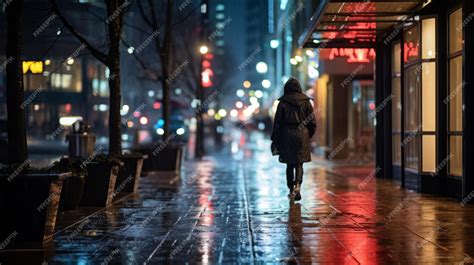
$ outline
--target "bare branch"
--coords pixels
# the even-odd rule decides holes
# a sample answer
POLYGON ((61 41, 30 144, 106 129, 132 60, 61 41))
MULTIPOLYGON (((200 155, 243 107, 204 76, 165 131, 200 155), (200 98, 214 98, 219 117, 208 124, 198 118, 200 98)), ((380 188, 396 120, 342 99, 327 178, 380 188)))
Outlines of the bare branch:
POLYGON ((155 30, 157 25, 152 23, 145 12, 141 3, 141 1, 137 1, 139 11, 145 23, 153 30, 155 30))
MULTIPOLYGON (((143 70, 148 71, 149 71, 149 70, 146 65, 139 57, 134 51, 132 54, 134 57, 139 63, 143 69, 143 70)), ((128 48, 131 47, 125 40, 121 35, 121 40, 124 45, 128 48)))
POLYGON ((184 18, 179 21, 174 23, 173 26, 179 25, 180 24, 184 22, 190 18, 200 7, 201 6, 196 6, 198 7, 193 8, 188 14, 184 16, 184 18))
POLYGON ((91 51, 91 54, 104 64, 107 65, 107 55, 101 52, 92 46, 87 39, 78 32, 74 27, 65 17, 59 9, 56 0, 50 0, 50 2, 52 6, 53 13, 55 13, 61 21, 66 28, 81 42, 85 44, 87 48, 91 51))

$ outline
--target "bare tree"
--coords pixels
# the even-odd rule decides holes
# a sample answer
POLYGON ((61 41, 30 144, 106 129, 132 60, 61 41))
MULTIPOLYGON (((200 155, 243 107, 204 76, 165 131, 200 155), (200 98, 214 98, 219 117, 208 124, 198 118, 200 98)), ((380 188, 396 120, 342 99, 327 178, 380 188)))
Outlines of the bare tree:
POLYGON ((164 131, 163 139, 167 139, 170 134, 170 129, 171 99, 169 73, 170 69, 170 65, 172 65, 172 55, 171 50, 173 41, 172 36, 172 24, 173 18, 174 0, 167 0, 165 9, 166 9, 164 20, 164 27, 159 19, 158 12, 154 1, 148 1, 147 12, 145 9, 141 1, 137 1, 139 11, 147 27, 154 32, 160 32, 164 29, 164 35, 162 39, 158 38, 155 39, 155 52, 159 55, 161 67, 161 74, 160 79, 163 91, 163 109, 164 131))
POLYGON ((126 0, 105 0, 107 17, 106 21, 108 32, 108 51, 105 53, 98 50, 80 33, 76 29, 68 20, 60 10, 56 0, 50 0, 54 12, 69 31, 82 43, 88 48, 94 57, 108 67, 111 73, 108 81, 110 93, 109 104, 109 153, 113 154, 120 155, 122 151, 121 144, 121 121, 120 117, 121 101, 120 50, 120 45, 123 22, 123 15, 124 9, 131 3, 126 0))
POLYGON ((9 164, 22 163, 28 159, 26 135, 25 112, 23 107, 24 101, 24 93, 21 54, 21 33, 23 0, 14 0, 16 1, 5 2, 6 7, 5 11, 7 20, 7 34, 6 53, 7 61, 6 71, 7 99, 8 152, 9 164))

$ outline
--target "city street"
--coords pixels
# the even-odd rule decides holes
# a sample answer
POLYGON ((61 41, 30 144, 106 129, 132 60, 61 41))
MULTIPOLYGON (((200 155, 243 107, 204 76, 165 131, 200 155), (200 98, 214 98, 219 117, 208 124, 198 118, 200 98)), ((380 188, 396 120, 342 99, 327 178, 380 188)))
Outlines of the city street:
POLYGON ((474 119, 474 69, 474 0, 267 0, 263 1, 247 0, 3 0, 0 12, 0 225, 0 265, 21 264, 106 264, 474 264, 474 119))
POLYGON ((356 264, 461 264, 473 261, 468 256, 474 256, 474 240, 471 235, 474 224, 466 221, 474 219, 474 206, 463 206, 451 199, 426 196, 400 189, 394 182, 373 179, 373 169, 364 167, 353 167, 323 166, 326 162, 318 160, 305 165, 305 176, 302 192, 303 200, 296 203, 288 201, 284 173, 286 168, 270 155, 268 141, 260 139, 252 141, 232 155, 226 152, 212 155, 199 162, 186 162, 184 171, 179 175, 171 173, 157 173, 142 179, 139 195, 125 199, 87 218, 64 230, 59 222, 53 250, 45 250, 47 264, 152 264, 235 263, 356 264))

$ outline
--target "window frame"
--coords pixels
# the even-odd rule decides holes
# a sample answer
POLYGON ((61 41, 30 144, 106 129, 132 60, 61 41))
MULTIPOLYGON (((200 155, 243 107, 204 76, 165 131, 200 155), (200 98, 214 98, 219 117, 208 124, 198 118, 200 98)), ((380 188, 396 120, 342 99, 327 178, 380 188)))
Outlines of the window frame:
MULTIPOLYGON (((395 130, 392 123, 392 129, 391 133, 392 137, 392 165, 402 166, 403 157, 402 153, 403 153, 402 143, 404 132, 402 124, 403 122, 403 107, 398 114, 400 115, 399 120, 400 122, 399 127, 400 129, 395 130), (395 145, 398 145, 400 149, 400 161, 395 161, 395 156, 394 149, 395 145), (399 136, 400 141, 394 142, 395 136, 399 136)), ((403 45, 401 40, 397 40, 392 43, 391 49, 392 53, 392 60, 397 56, 399 57, 400 61, 399 69, 394 69, 393 62, 392 64, 391 78, 392 90, 392 95, 394 94, 393 89, 394 88, 393 83, 396 78, 398 78, 399 86, 399 96, 400 104, 403 106, 403 95, 402 91, 403 89, 402 78, 403 64, 401 54, 402 54, 401 49, 403 49, 403 45), (400 50, 399 54, 395 54, 395 45, 400 45, 400 50)), ((392 122, 395 115, 393 105, 391 110, 392 114, 392 122)))
MULTIPOLYGON (((447 74, 447 92, 448 98, 451 94, 451 86, 450 88, 451 77, 450 73, 451 69, 451 61, 461 57, 461 66, 464 70, 464 64, 463 51, 464 47, 462 46, 460 50, 451 53, 450 48, 451 48, 450 43, 451 32, 450 27, 450 18, 453 14, 459 10, 461 10, 461 19, 463 14, 462 5, 457 5, 452 8, 448 10, 447 15, 447 74)), ((461 110, 461 119, 463 122, 461 131, 451 131, 451 113, 450 106, 451 102, 450 101, 446 104, 447 112, 447 152, 449 156, 451 153, 451 138, 457 137, 461 137, 461 142, 464 137, 464 110, 461 110)), ((463 166, 461 166, 461 174, 451 174, 451 160, 449 160, 447 164, 447 175, 456 178, 461 179, 464 173, 463 170, 463 166)), ((464 87, 461 87, 462 93, 461 101, 462 107, 464 104, 464 87)), ((464 81, 463 71, 461 69, 461 86, 464 81)), ((464 146, 460 146, 462 147, 461 153, 464 157, 464 146)), ((462 32, 462 39, 464 39, 464 32, 462 32)), ((461 158, 461 164, 463 161, 461 158)))
MULTIPOLYGON (((404 160, 405 170, 420 174, 436 174, 436 167, 434 172, 424 171, 423 168, 423 136, 435 136, 435 143, 438 141, 439 133, 437 129, 438 123, 439 111, 437 102, 439 98, 438 87, 438 79, 439 79, 437 70, 439 61, 438 57, 438 33, 435 37, 435 58, 423 59, 423 43, 422 34, 423 30, 422 21, 428 19, 435 19, 435 27, 438 27, 439 20, 437 15, 422 16, 416 23, 404 29, 403 34, 415 27, 418 27, 417 35, 419 42, 419 49, 418 58, 410 62, 402 62, 403 66, 402 69, 405 77, 403 81, 402 88, 405 91, 403 101, 404 101, 402 113, 404 117, 404 122, 406 122, 406 106, 405 101, 407 85, 407 70, 414 66, 416 67, 420 67, 419 78, 419 100, 418 118, 420 127, 419 130, 413 132, 408 130, 405 125, 402 134, 402 141, 408 137, 418 138, 419 144, 418 142, 417 150, 418 154, 417 169, 409 168, 406 155, 405 153, 403 158, 404 160), (423 63, 435 63, 435 69, 436 78, 434 90, 435 94, 435 131, 423 131, 423 98, 422 94, 423 84, 423 63)), ((435 166, 437 164, 439 153, 438 145, 436 144, 435 149, 435 166)), ((404 35, 404 42, 402 47, 404 50, 406 39, 404 35)), ((402 152, 406 153, 406 147, 402 152)))

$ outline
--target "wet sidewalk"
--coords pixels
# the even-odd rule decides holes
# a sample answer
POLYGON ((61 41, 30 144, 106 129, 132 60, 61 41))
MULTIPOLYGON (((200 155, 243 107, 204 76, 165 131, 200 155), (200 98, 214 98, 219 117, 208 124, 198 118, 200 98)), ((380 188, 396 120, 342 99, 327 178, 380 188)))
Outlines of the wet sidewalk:
MULTIPOLYGON (((266 152, 248 149, 236 158, 229 154, 210 157, 201 162, 187 162, 182 174, 162 173, 142 178, 140 194, 128 198, 77 223, 58 233, 55 238, 54 247, 44 258, 47 264, 188 264, 203 263, 246 264, 250 263, 333 264, 458 264, 472 262, 469 256, 474 256, 474 206, 462 206, 454 200, 421 195, 400 189, 393 182, 376 180, 371 169, 356 170, 349 176, 328 173, 321 163, 306 164, 301 203, 291 203, 286 196, 285 167, 266 152)), ((43 258, 29 259, 34 264, 41 264, 43 258)))

